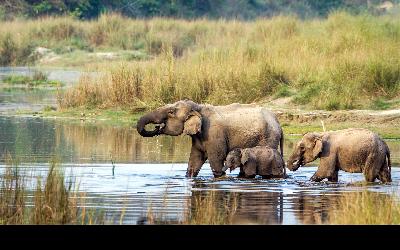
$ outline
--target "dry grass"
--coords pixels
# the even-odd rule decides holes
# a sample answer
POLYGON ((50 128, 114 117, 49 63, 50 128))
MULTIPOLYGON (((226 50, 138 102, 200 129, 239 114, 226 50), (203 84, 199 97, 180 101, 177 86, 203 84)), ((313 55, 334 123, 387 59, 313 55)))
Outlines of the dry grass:
POLYGON ((279 16, 269 19, 260 19, 251 22, 201 19, 192 21, 156 18, 148 20, 127 19, 116 14, 103 15, 96 21, 77 21, 70 18, 48 18, 40 20, 7 22, 0 26, 0 44, 5 44, 0 53, 6 55, 10 64, 16 64, 18 56, 12 52, 27 45, 47 47, 64 54, 66 48, 82 51, 99 51, 138 50, 148 55, 147 60, 131 58, 124 63, 99 63, 88 69, 106 73, 100 79, 84 76, 78 85, 59 98, 60 108, 87 106, 93 107, 151 108, 184 98, 215 104, 238 102, 248 103, 261 101, 282 95, 293 95, 295 104, 307 104, 314 108, 331 110, 367 107, 379 97, 387 99, 398 98, 400 90, 400 25, 395 18, 386 16, 377 17, 366 15, 353 16, 344 12, 337 12, 322 20, 302 20, 289 16, 279 16))
POLYGON ((185 98, 189 98, 195 101, 216 104, 239 102, 245 103, 262 101, 280 95, 283 91, 287 95, 294 95, 295 104, 308 104, 314 108, 331 110, 366 107, 378 96, 391 99, 399 96, 400 87, 400 57, 397 52, 400 48, 400 25, 393 20, 384 17, 354 16, 343 13, 334 13, 326 20, 301 21, 295 18, 282 16, 253 22, 223 21, 189 21, 156 19, 147 22, 148 32, 160 38, 159 49, 155 50, 154 37, 147 52, 154 55, 153 60, 108 64, 97 64, 95 69, 106 73, 102 79, 82 78, 78 87, 68 91, 59 103, 62 108, 85 106, 151 108, 185 98), (169 39, 169 32, 186 36, 192 33, 196 34, 194 42, 181 53, 176 53, 177 47, 169 39))
POLYGON ((8 156, 6 168, 0 178, 1 189, 0 192, 0 224, 82 224, 105 224, 105 219, 104 214, 93 209, 85 209, 85 197, 80 193, 71 180, 66 184, 63 172, 58 168, 54 162, 50 165, 48 174, 43 185, 40 178, 37 179, 35 191, 30 191, 26 188, 28 184, 26 179, 30 176, 25 171, 21 171, 16 163, 8 156))
POLYGON ((400 205, 398 199, 394 195, 388 195, 367 191, 363 191, 361 192, 344 194, 339 200, 337 209, 330 211, 328 224, 366 224, 370 225, 385 224, 389 225, 396 224, 396 225, 400 224, 400 205))

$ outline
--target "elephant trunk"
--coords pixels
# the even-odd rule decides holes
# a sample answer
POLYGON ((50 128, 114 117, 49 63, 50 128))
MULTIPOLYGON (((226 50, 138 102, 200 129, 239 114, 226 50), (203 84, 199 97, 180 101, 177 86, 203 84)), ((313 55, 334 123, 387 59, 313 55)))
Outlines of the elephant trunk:
POLYGON ((138 122, 137 125, 137 130, 140 135, 144 137, 152 137, 158 135, 162 133, 162 124, 166 118, 166 116, 161 114, 158 112, 152 112, 141 117, 138 122), (148 124, 157 124, 156 128, 155 129, 151 131, 147 131, 144 127, 148 124))
POLYGON ((296 149, 289 158, 287 164, 287 168, 292 171, 296 171, 303 163, 303 158, 300 152, 297 151, 300 151, 296 149))

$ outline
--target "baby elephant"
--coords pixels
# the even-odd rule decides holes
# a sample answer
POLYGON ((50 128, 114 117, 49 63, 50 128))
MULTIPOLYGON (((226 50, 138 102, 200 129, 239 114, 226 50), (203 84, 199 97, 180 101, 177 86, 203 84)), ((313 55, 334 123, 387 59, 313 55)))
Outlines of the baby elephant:
POLYGON ((241 170, 238 177, 253 178, 257 175, 261 175, 263 179, 264 178, 285 178, 286 174, 284 162, 279 152, 276 150, 267 146, 258 146, 251 148, 239 149, 235 149, 229 152, 226 158, 225 165, 223 171, 225 171, 229 168, 231 172, 239 166, 241 170))
POLYGON ((312 181, 320 181, 327 177, 329 181, 338 182, 338 171, 341 170, 352 173, 363 173, 367 182, 372 182, 377 178, 384 183, 391 182, 391 169, 390 152, 386 143, 376 134, 366 129, 356 128, 342 130, 318 133, 306 133, 296 146, 288 161, 287 166, 289 170, 294 171, 305 164, 313 161, 317 158, 320 158, 320 164, 317 171, 311 178, 312 181))

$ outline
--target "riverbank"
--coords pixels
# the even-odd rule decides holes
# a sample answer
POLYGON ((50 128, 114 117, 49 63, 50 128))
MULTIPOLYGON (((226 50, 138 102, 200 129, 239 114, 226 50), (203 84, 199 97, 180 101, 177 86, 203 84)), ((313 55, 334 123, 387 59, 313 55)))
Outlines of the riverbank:
MULTIPOLYGON (((321 132, 325 130, 336 130, 354 127, 360 127, 369 129, 377 133, 385 139, 400 139, 400 109, 380 111, 366 110, 333 111, 284 109, 272 108, 264 105, 267 108, 274 112, 277 116, 283 129, 285 135, 290 136, 300 136, 307 132, 316 131, 321 132)), ((121 127, 135 127, 138 120, 145 112, 141 111, 142 112, 117 109, 90 109, 76 108, 59 111, 48 108, 38 112, 22 111, 15 113, 16 116, 31 116, 49 119, 67 120, 71 122, 81 122, 106 124, 121 127)))
POLYGON ((108 14, 92 21, 80 21, 65 17, 54 17, 37 20, 17 20, 0 24, 0 65, 59 65, 105 73, 101 78, 85 76, 72 88, 65 93, 60 104, 65 109, 83 106, 87 108, 118 108, 139 107, 152 108, 186 98, 199 102, 222 105, 234 102, 245 103, 258 102, 269 98, 291 97, 295 105, 306 105, 308 109, 338 110, 357 109, 394 109, 400 107, 400 69, 399 44, 400 26, 395 18, 384 16, 354 15, 344 12, 334 12, 325 19, 304 20, 291 16, 281 16, 247 22, 235 20, 195 20, 191 21, 163 18, 144 20, 126 18, 115 14, 108 14))

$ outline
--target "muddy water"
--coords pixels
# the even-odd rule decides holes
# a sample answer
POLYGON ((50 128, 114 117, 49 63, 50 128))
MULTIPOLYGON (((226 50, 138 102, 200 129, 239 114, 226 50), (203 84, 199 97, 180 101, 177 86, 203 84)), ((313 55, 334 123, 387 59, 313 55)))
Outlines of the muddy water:
MULTIPOLYGON (((149 211, 162 216, 159 223, 174 223, 183 219, 185 212, 196 207, 196 198, 213 193, 216 205, 225 210, 224 203, 234 197, 237 211, 234 217, 234 223, 277 224, 307 224, 322 223, 326 221, 328 212, 340 196, 349 191, 366 189, 377 192, 385 193, 399 192, 400 172, 399 164, 400 160, 400 141, 392 140, 387 141, 392 152, 393 166, 397 166, 392 169, 393 183, 387 186, 377 183, 370 185, 362 185, 363 178, 362 174, 339 173, 340 182, 336 184, 324 183, 312 183, 308 181, 316 169, 315 164, 292 172, 288 171, 289 178, 285 180, 240 180, 235 177, 238 170, 228 174, 226 179, 214 180, 208 162, 203 166, 197 178, 189 179, 184 177, 191 144, 188 137, 175 137, 161 136, 154 138, 143 138, 132 128, 121 128, 91 123, 79 122, 69 123, 51 119, 12 117, 0 116, 0 172, 4 172, 4 158, 6 151, 20 161, 20 168, 26 170, 32 181, 32 188, 37 176, 45 176, 49 161, 56 159, 63 167, 67 176, 72 175, 79 184, 79 188, 85 195, 85 206, 98 209, 105 212, 110 223, 137 224, 146 222, 146 216, 149 211)), ((284 149, 286 157, 298 139, 287 136, 284 149)))

